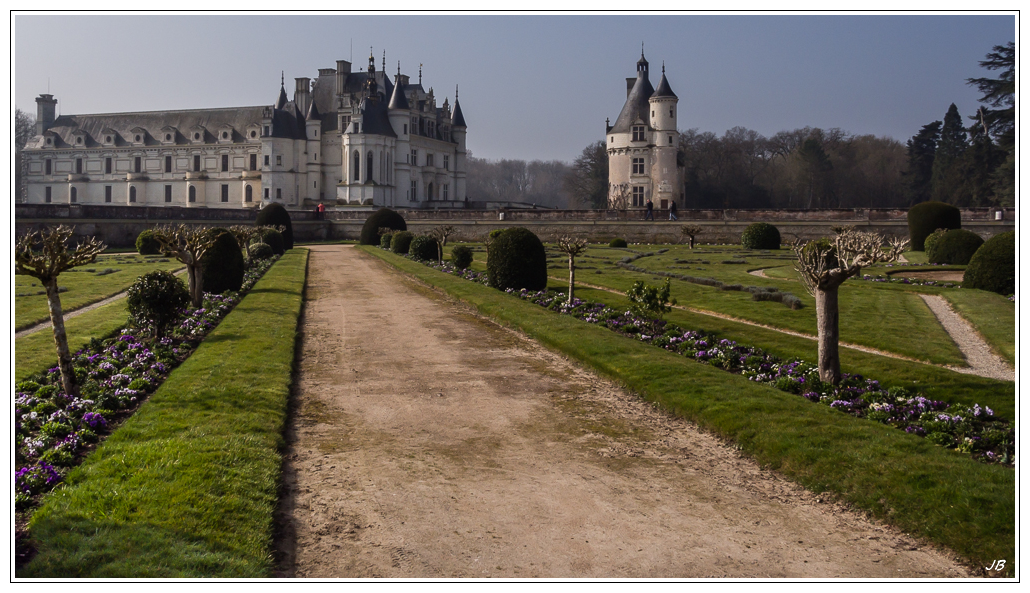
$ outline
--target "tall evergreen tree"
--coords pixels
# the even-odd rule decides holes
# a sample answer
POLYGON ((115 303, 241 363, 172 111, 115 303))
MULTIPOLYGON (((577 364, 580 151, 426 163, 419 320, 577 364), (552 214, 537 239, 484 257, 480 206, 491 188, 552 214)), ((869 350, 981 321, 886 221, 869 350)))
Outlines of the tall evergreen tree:
POLYGON ((994 46, 993 51, 986 56, 986 60, 979 62, 980 66, 989 70, 1001 70, 999 78, 990 78, 984 77, 967 79, 967 84, 975 86, 984 94, 979 101, 990 106, 971 118, 987 127, 988 135, 995 140, 1002 155, 998 157, 1001 161, 991 173, 996 200, 1002 205, 1014 206, 1015 174, 1014 125, 1015 84, 1014 83, 1015 57, 1014 41, 1005 45, 994 46))
POLYGON ((935 153, 931 177, 931 190, 933 199, 944 202, 955 204, 961 200, 960 189, 962 182, 960 162, 967 147, 967 135, 956 105, 952 102, 944 118, 940 136, 935 153))
POLYGON ((801 180, 801 190, 807 198, 806 208, 820 208, 831 207, 830 201, 832 197, 831 178, 833 165, 821 142, 816 138, 807 138, 796 152, 800 164, 801 180))
POLYGON ((909 205, 931 200, 931 179, 937 144, 940 138, 942 122, 938 120, 922 127, 920 131, 907 142, 908 169, 905 174, 909 205))

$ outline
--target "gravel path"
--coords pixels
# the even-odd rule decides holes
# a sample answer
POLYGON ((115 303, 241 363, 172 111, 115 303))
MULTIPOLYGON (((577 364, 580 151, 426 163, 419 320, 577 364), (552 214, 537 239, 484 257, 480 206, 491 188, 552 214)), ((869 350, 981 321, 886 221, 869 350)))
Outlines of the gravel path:
POLYGON ((947 367, 957 372, 1010 381, 1015 381, 1014 369, 1003 359, 992 352, 989 346, 966 320, 953 311, 947 300, 938 295, 919 294, 964 355, 970 367, 947 367))

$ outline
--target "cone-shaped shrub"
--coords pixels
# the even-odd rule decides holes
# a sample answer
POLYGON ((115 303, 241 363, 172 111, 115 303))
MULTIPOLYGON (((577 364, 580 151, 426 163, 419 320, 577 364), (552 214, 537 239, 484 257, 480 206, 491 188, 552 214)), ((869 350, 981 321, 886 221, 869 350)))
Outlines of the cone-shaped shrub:
POLYGON ((917 204, 910 208, 907 215, 910 238, 911 249, 915 251, 924 251, 925 247, 924 243, 926 238, 937 229, 961 229, 961 215, 959 209, 949 204, 931 201, 917 204))
POLYGON ((951 229, 940 235, 938 239, 930 245, 928 240, 926 252, 929 263, 936 263, 956 265, 965 265, 969 263, 971 258, 984 243, 983 239, 975 233, 961 229, 951 229))
POLYGON ((399 231, 403 231, 407 230, 406 223, 401 215, 394 211, 387 208, 380 208, 366 219, 361 231, 359 240, 359 244, 366 245, 375 245, 380 244, 379 228, 387 228, 399 231))
POLYGON ((986 290, 1006 295, 1015 293, 1015 232, 1011 231, 994 236, 986 241, 973 255, 965 272, 962 287, 986 290))
POLYGON ((756 222, 746 227, 741 237, 741 243, 744 248, 749 249, 767 249, 771 250, 780 248, 780 234, 777 228, 771 224, 760 222, 756 222))
POLYGON ((430 261, 435 261, 438 256, 437 242, 435 238, 427 236, 417 236, 411 241, 408 253, 417 260, 430 261))
POLYGON ((257 216, 256 225, 261 226, 280 226, 285 228, 282 234, 283 242, 284 249, 292 249, 294 245, 291 220, 287 210, 281 205, 276 203, 272 203, 260 210, 257 216))
POLYGON ((471 264, 473 260, 473 252, 470 247, 463 245, 456 245, 451 252, 451 260, 455 267, 463 270, 468 268, 471 264))
POLYGON ((203 283, 202 287, 205 292, 220 294, 230 290, 234 291, 239 290, 242 286, 245 268, 243 254, 231 232, 222 228, 216 228, 208 231, 218 236, 216 240, 201 259, 203 272, 203 283))
POLYGON ((414 237, 413 233, 406 231, 401 231, 393 235, 391 242, 391 251, 394 253, 403 255, 409 252, 410 245, 414 237))
POLYGON ((155 255, 160 254, 160 245, 154 237, 154 232, 148 229, 141 232, 138 236, 135 244, 137 251, 140 255, 155 255))
POLYGON ((272 250, 273 254, 278 255, 283 255, 285 252, 284 240, 282 234, 277 231, 277 230, 269 228, 270 229, 265 229, 259 237, 260 242, 268 245, 272 250))
POLYGON ((541 290, 546 289, 547 279, 547 270, 546 253, 543 245, 537 236, 527 229, 520 227, 512 227, 499 234, 491 243, 487 261, 488 284, 500 290, 514 289, 541 290))

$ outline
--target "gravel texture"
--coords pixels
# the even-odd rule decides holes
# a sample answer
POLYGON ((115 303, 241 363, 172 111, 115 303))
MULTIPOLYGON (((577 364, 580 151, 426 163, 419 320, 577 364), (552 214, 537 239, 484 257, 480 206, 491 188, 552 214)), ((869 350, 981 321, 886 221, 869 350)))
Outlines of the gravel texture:
POLYGON ((940 296, 922 294, 920 295, 962 352, 969 367, 947 367, 957 372, 977 375, 989 378, 1011 381, 1015 381, 1015 371, 1004 360, 992 352, 990 347, 966 320, 953 311, 946 299, 940 296))

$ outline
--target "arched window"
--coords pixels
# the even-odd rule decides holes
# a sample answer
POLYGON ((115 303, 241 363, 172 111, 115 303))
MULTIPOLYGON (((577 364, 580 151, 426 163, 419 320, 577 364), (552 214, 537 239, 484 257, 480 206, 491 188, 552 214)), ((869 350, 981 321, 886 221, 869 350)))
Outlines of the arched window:
POLYGON ((367 169, 366 182, 373 180, 373 174, 374 170, 373 165, 373 152, 369 151, 367 154, 367 169))
POLYGON ((393 178, 392 161, 392 154, 388 152, 386 156, 386 179, 387 183, 392 183, 393 178))
POLYGON ((77 202, 77 188, 75 187, 71 187, 70 194, 70 201, 73 203, 77 202))
POLYGON ((360 180, 360 154, 358 151, 354 151, 353 179, 355 182, 360 180))
POLYGON ((196 186, 192 185, 189 186, 188 197, 188 201, 191 202, 195 202, 196 200, 196 186))
POLYGON ((136 202, 136 187, 134 186, 130 186, 129 191, 129 202, 133 202, 132 203, 136 202))
POLYGON ((434 185, 432 182, 427 185, 427 200, 433 200, 434 198, 434 185))
POLYGON ((245 202, 251 202, 253 201, 252 194, 253 194, 252 190, 252 186, 248 184, 248 185, 245 186, 245 202))

